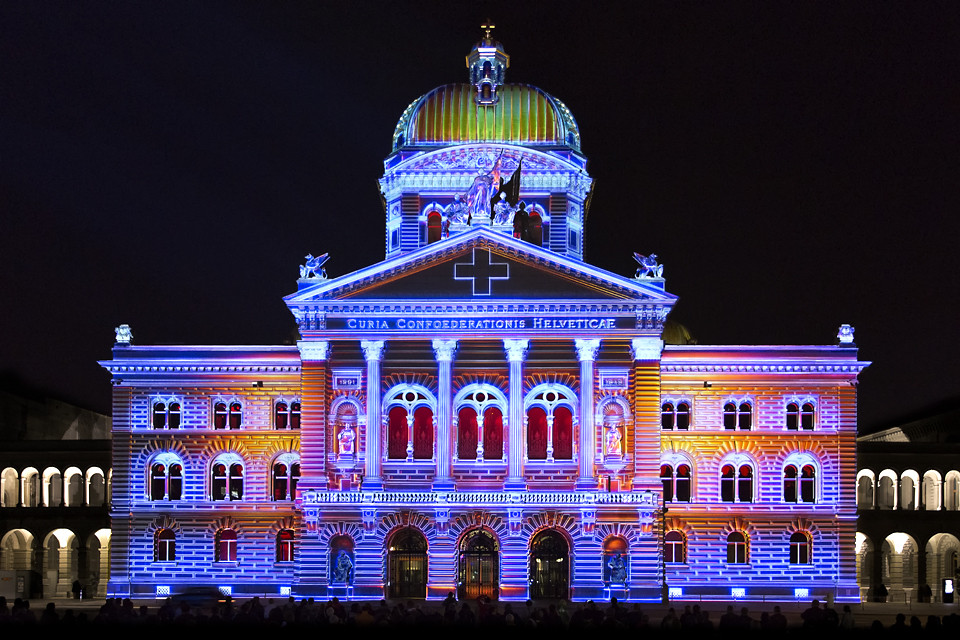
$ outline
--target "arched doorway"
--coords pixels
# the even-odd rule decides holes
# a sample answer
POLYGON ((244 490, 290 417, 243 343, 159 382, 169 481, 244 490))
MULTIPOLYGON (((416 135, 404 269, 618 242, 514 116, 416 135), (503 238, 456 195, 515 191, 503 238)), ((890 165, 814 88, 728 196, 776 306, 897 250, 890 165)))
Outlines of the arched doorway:
POLYGON ((498 542, 490 531, 480 528, 468 532, 461 540, 460 549, 458 579, 459 599, 474 599, 482 595, 497 599, 499 595, 499 579, 500 575, 498 542))
POLYGON ((426 588, 428 575, 427 558, 427 542, 422 533, 415 529, 407 528, 395 534, 389 547, 388 556, 388 598, 426 598, 426 588))
POLYGON ((569 594, 569 546, 565 538, 557 530, 545 530, 536 536, 532 541, 530 558, 531 598, 567 598, 569 594))

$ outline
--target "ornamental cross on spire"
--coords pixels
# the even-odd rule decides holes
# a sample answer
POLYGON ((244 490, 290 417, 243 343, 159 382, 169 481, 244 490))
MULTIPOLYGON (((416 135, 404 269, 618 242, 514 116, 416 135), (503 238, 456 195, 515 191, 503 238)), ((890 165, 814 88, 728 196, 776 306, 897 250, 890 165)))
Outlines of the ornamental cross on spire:
POLYGON ((485 24, 481 24, 481 28, 485 30, 485 36, 488 40, 491 36, 491 30, 495 28, 495 24, 490 20, 488 19, 485 24))

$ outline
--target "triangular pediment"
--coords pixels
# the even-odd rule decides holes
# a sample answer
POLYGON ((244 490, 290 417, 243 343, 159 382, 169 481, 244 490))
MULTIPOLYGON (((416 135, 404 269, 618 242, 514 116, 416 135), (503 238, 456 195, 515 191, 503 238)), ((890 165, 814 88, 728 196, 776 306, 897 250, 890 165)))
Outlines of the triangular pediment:
POLYGON ((476 303, 534 301, 586 301, 641 300, 671 305, 677 298, 661 289, 658 282, 623 277, 479 226, 467 232, 338 278, 319 281, 286 298, 287 304, 340 300, 425 301, 467 301, 476 303))

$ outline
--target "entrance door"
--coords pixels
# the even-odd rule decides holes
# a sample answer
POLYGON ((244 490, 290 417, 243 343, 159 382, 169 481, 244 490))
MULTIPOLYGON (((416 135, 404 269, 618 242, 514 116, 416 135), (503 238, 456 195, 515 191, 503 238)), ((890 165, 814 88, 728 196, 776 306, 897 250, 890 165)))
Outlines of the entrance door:
POLYGON ((461 542, 459 562, 459 599, 474 599, 483 594, 492 599, 497 599, 499 594, 499 550, 497 541, 489 531, 482 529, 475 529, 465 535, 461 542))
POLYGON ((428 575, 427 566, 427 541, 421 533, 414 529, 406 529, 395 534, 388 549, 388 598, 417 599, 426 598, 426 588, 428 575))
POLYGON ((564 537, 558 532, 554 530, 545 530, 536 536, 531 545, 530 567, 531 587, 531 598, 568 598, 569 592, 569 547, 564 537))

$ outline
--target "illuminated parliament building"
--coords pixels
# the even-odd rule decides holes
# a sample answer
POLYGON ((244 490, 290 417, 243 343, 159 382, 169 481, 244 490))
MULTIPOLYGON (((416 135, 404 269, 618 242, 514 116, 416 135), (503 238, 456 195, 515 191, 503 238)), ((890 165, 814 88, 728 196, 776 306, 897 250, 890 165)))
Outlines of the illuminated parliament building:
POLYGON ((191 585, 211 585, 229 593, 372 599, 461 597, 661 600, 669 598, 761 599, 824 597, 857 600, 856 485, 857 376, 864 368, 847 324, 830 346, 705 346, 691 343, 669 316, 676 301, 654 256, 640 256, 637 274, 614 274, 584 262, 584 239, 592 189, 576 119, 562 101, 532 85, 506 83, 509 55, 488 33, 468 54, 466 82, 441 86, 414 100, 399 118, 380 183, 384 207, 384 261, 352 273, 328 278, 322 257, 307 256, 294 292, 284 299, 300 330, 296 346, 152 346, 135 344, 128 326, 118 328, 112 359, 101 363, 113 377, 111 595, 163 596, 191 585))

